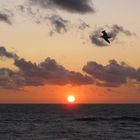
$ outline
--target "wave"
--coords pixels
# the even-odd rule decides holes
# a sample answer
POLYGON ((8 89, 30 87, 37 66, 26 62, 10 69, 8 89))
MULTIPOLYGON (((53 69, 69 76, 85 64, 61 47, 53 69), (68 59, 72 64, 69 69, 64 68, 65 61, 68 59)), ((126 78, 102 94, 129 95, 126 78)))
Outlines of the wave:
POLYGON ((98 117, 89 117, 77 118, 73 120, 77 121, 129 121, 140 122, 140 117, 130 117, 126 116, 122 116, 120 117, 114 117, 110 118, 98 117))

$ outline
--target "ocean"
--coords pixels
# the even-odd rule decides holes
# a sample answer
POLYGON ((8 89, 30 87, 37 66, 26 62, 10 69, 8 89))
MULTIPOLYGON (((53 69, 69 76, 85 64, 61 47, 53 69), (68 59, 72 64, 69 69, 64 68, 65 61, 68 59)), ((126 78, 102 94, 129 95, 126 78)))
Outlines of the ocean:
POLYGON ((133 104, 125 105, 109 105, 81 104, 59 104, 33 105, 25 105, 0 105, 0 140, 140 140, 140 105, 133 104))

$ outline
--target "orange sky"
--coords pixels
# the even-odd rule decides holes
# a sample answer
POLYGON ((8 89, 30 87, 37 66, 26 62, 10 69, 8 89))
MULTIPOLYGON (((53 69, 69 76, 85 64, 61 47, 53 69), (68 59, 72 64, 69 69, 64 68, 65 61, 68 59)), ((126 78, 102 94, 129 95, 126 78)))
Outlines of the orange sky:
MULTIPOLYGON (((19 5, 27 6, 26 0, 21 0, 21 3, 17 0, 6 0, 0 3, 1 10, 0 13, 12 14, 10 20, 12 21, 12 25, 10 25, 0 19, 0 46, 4 46, 8 52, 12 52, 18 55, 19 57, 37 64, 44 61, 48 57, 54 59, 59 65, 63 66, 66 70, 78 72, 84 75, 92 76, 85 72, 81 69, 89 62, 94 61, 104 66, 108 64, 109 60, 114 59, 119 63, 123 60, 127 64, 136 69, 140 67, 140 42, 139 38, 140 34, 140 23, 139 14, 140 10, 138 5, 140 4, 139 0, 133 0, 135 1, 128 0, 124 1, 120 0, 115 1, 109 0, 106 2, 103 0, 94 0, 93 2, 95 13, 91 13, 81 14, 74 12, 65 11, 64 9, 56 9, 52 11, 51 10, 47 11, 41 7, 38 6, 41 14, 37 13, 33 16, 27 12, 22 12, 17 9, 19 5), (116 24, 131 32, 136 34, 136 36, 127 36, 121 32, 118 36, 116 40, 112 41, 110 46, 106 47, 99 47, 92 43, 89 37, 96 29, 103 27, 107 29, 111 28, 115 24, 116 24), (51 36, 49 34, 53 29, 53 25, 47 20, 37 18, 44 15, 49 12, 50 15, 55 15, 57 14, 62 18, 70 21, 67 28, 67 32, 60 33, 56 32, 51 36), (86 22, 90 27, 80 31, 79 26, 82 21, 86 22), (7 13, 4 9, 11 11, 7 13), (107 24, 110 27, 106 27, 107 24)), ((0 103, 67 103, 67 95, 74 95, 76 98, 76 103, 140 103, 140 84, 138 80, 136 84, 132 84, 133 82, 123 84, 117 87, 105 87, 94 84, 76 85, 66 84, 60 85, 47 83, 41 86, 24 86, 20 89, 13 90, 13 89, 4 88, 2 78, 3 75, 0 72, 0 103)), ((17 71, 20 69, 14 63, 13 59, 2 58, 0 61, 0 69, 4 68, 8 68, 13 71, 17 71)), ((37 7, 33 7, 32 7, 35 12, 37 7)))

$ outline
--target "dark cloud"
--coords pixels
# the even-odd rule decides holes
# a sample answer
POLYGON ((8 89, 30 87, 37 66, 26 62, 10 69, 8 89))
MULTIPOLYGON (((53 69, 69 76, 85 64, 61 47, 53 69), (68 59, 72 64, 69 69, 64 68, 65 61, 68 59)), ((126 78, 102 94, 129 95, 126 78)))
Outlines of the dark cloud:
POLYGON ((108 45, 101 37, 101 33, 103 30, 103 28, 99 28, 98 30, 94 31, 95 32, 91 34, 90 37, 91 42, 97 46, 103 47, 108 45))
POLYGON ((23 87, 24 83, 24 78, 20 73, 16 72, 13 71, 7 68, 0 68, 0 88, 9 89, 21 89, 19 88, 23 87))
MULTIPOLYGON (((54 59, 48 58, 39 64, 33 63, 30 61, 26 61, 25 59, 21 59, 13 57, 18 55, 13 55, 10 53, 6 54, 5 56, 8 58, 14 58, 14 65, 19 69, 16 71, 5 68, 0 68, 0 86, 1 88, 12 89, 18 89, 23 88, 26 86, 42 86, 47 84, 58 85, 64 85, 68 84, 75 85, 82 85, 91 84, 94 82, 92 78, 86 75, 84 75, 78 72, 72 71, 70 71, 66 69, 62 66, 57 63, 54 59)), ((2 55, 3 56, 3 52, 2 55)))
MULTIPOLYGON (((122 33, 127 36, 134 36, 135 34, 130 32, 130 31, 123 28, 123 27, 116 24, 110 27, 108 27, 110 31, 109 30, 108 34, 110 37, 111 38, 110 41, 112 41, 116 40, 119 34, 122 33)), ((108 45, 101 37, 102 33, 101 32, 106 28, 100 28, 96 30, 90 35, 90 38, 91 42, 97 46, 101 47, 108 46, 108 45)))
POLYGON ((56 10, 63 10, 67 11, 71 13, 80 13, 82 14, 90 12, 95 12, 93 7, 92 0, 26 0, 24 4, 22 5, 18 5, 17 10, 21 12, 21 14, 23 14, 27 16, 30 16, 32 21, 38 24, 42 24, 46 23, 50 30, 49 34, 50 34, 51 37, 54 33, 65 33, 70 29, 75 27, 79 29, 79 30, 83 30, 87 28, 89 28, 89 26, 86 22, 82 21, 81 23, 77 23, 75 26, 75 23, 68 18, 63 18, 61 14, 58 15, 58 11, 56 10))
POLYGON ((0 46, 0 57, 3 57, 13 59, 18 59, 18 57, 15 53, 9 52, 4 48, 6 47, 0 46))
POLYGON ((37 65, 36 63, 33 64, 32 62, 24 60, 24 59, 15 60, 15 64, 19 69, 20 71, 23 75, 26 80, 26 85, 30 85, 35 86, 39 85, 52 84, 62 85, 69 84, 78 85, 85 84, 89 84, 93 82, 91 78, 87 76, 82 75, 82 74, 77 72, 71 71, 66 70, 64 67, 58 64, 57 63, 54 59, 48 58, 43 62, 41 62, 41 63, 37 65))
POLYGON ((10 19, 10 15, 4 13, 0 13, 0 21, 3 22, 7 23, 7 24, 11 25, 12 23, 10 19))
POLYGON ((92 6, 92 1, 90 0, 30 0, 30 4, 32 5, 36 4, 34 5, 39 5, 44 8, 57 8, 63 10, 65 10, 69 12, 82 13, 94 12, 93 5, 92 6))
POLYGON ((57 63, 54 59, 49 58, 49 57, 39 64, 33 63, 22 58, 17 57, 17 55, 13 53, 8 52, 4 47, 0 47, 0 56, 14 59, 14 65, 19 69, 17 70, 11 70, 7 68, 0 68, 0 88, 13 89, 20 89, 25 87, 26 86, 41 86, 49 84, 56 85, 64 85, 68 84, 75 85, 79 85, 96 84, 97 86, 108 87, 118 87, 120 86, 128 83, 140 85, 140 68, 137 69, 133 67, 128 65, 124 62, 119 63, 115 60, 111 60, 110 59, 109 64, 105 65, 99 64, 97 62, 93 61, 87 63, 83 68, 83 71, 88 75, 84 75, 79 72, 71 71, 70 71, 66 69, 61 65, 57 63))
POLYGON ((138 68, 136 75, 138 81, 140 81, 140 68, 138 68))
POLYGON ((96 81, 96 84, 99 86, 113 87, 117 87, 127 83, 129 81, 134 80, 138 82, 140 76, 139 69, 136 69, 130 66, 123 62, 119 64, 120 63, 116 63, 118 62, 114 60, 110 60, 108 65, 104 66, 93 61, 92 62, 88 62, 83 68, 83 71, 87 73, 93 77, 96 81))
POLYGON ((51 22, 51 26, 52 24, 54 28, 53 32, 62 33, 63 32, 67 32, 67 30, 68 20, 64 20, 64 19, 57 15, 54 15, 49 18, 49 19, 51 22))

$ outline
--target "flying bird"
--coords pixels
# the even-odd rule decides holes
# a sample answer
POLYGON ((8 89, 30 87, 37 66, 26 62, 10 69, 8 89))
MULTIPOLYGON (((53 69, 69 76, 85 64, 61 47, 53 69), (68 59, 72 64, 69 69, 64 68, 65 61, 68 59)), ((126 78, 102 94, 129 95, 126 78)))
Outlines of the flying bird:
POLYGON ((103 31, 102 32, 103 35, 101 36, 104 40, 110 44, 109 38, 110 39, 111 38, 106 32, 105 30, 103 31))

